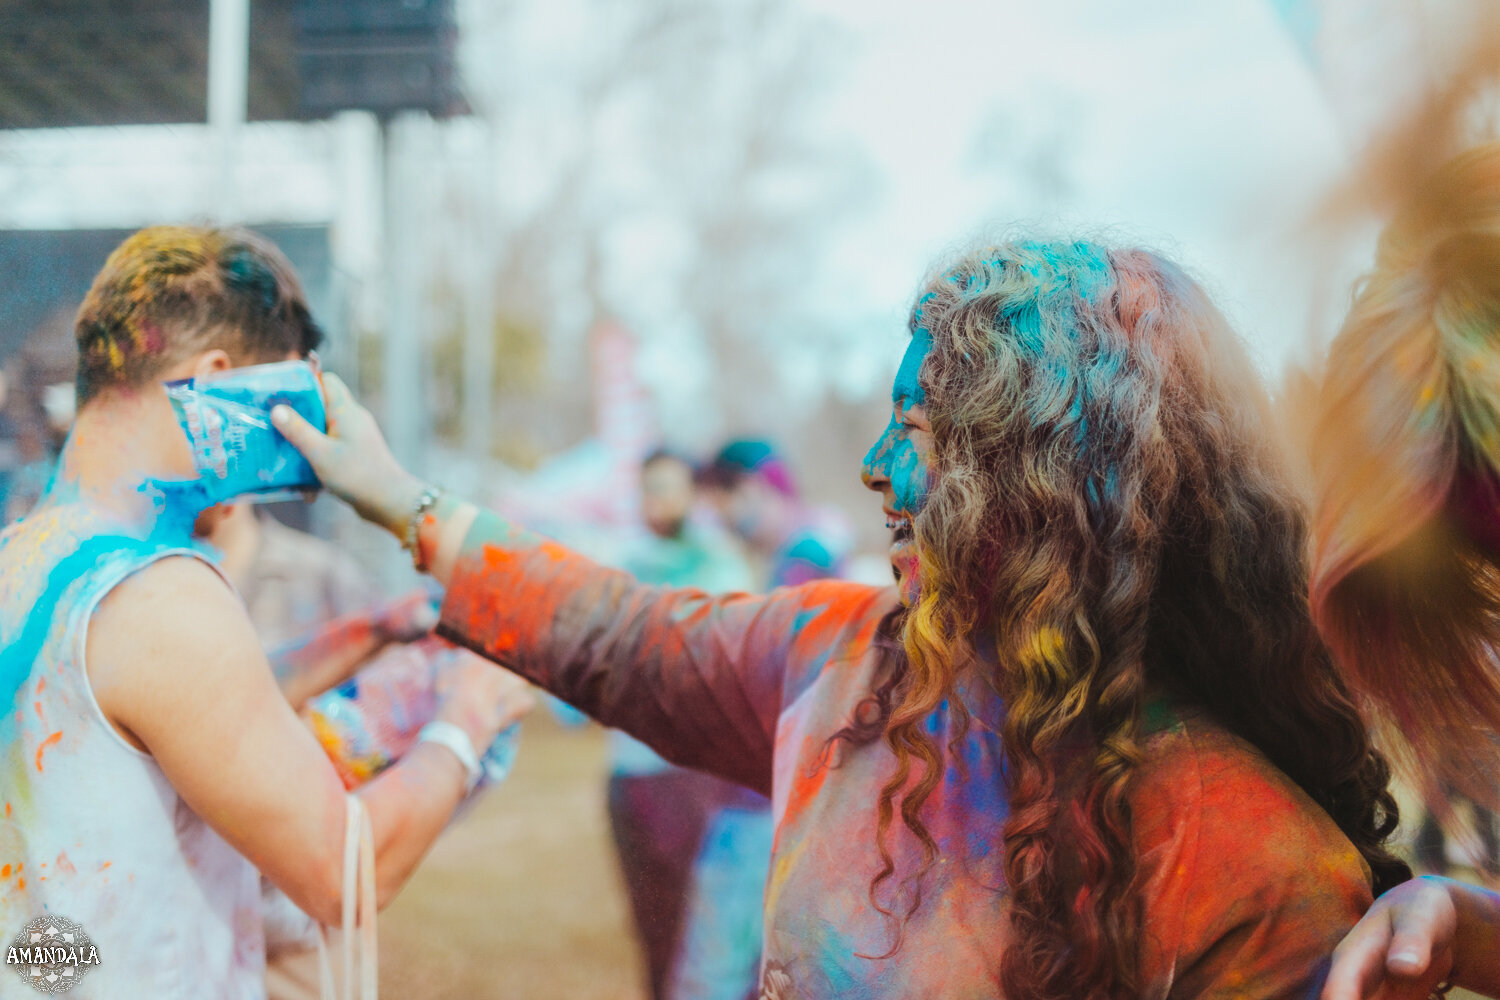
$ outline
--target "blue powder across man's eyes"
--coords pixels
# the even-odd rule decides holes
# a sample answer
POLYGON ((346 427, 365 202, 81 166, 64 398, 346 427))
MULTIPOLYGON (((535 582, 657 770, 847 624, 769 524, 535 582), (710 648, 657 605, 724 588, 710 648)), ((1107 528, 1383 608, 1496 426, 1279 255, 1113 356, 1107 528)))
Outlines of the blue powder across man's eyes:
POLYGON ((321 486, 310 465, 271 424, 269 414, 274 405, 287 404, 320 430, 327 424, 318 377, 305 362, 285 362, 237 369, 225 374, 168 383, 167 391, 180 425, 189 440, 200 479, 213 504, 244 498, 255 500, 284 499, 321 486))

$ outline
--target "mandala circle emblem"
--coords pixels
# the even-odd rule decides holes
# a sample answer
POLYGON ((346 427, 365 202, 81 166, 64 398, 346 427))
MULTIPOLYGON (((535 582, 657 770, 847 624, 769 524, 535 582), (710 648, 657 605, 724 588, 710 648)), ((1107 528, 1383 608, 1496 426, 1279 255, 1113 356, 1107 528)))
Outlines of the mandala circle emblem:
POLYGON ((29 922, 5 949, 5 965, 36 991, 45 994, 57 994, 69 991, 90 971, 100 964, 97 948, 80 925, 66 918, 53 914, 44 914, 29 922))

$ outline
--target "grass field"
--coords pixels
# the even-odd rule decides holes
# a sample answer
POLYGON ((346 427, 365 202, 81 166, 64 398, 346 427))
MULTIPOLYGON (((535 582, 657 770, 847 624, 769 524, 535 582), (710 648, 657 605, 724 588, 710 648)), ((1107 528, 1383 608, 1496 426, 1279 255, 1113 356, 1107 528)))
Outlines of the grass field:
POLYGON ((382 915, 379 923, 381 994, 402 1000, 645 1000, 643 982, 604 807, 605 745, 600 729, 564 730, 541 710, 527 720, 515 772, 504 785, 485 794, 471 812, 445 833, 406 888, 382 915))

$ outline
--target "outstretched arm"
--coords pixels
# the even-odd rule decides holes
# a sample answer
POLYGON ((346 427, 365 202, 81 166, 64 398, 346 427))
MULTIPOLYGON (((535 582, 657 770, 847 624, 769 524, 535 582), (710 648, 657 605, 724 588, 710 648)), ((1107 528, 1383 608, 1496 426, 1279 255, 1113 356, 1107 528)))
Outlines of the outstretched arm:
POLYGON ((1428 875, 1402 884, 1384 894, 1337 948, 1322 1000, 1426 1000, 1438 984, 1445 982, 1489 997, 1500 997, 1500 896, 1476 886, 1428 875))
POLYGON ((670 761, 711 772, 769 795, 775 734, 789 679, 840 645, 833 637, 821 645, 812 639, 822 631, 833 636, 866 618, 879 618, 881 591, 842 583, 779 592, 770 597, 744 595, 712 596, 699 591, 645 587, 627 573, 607 569, 552 542, 518 531, 496 515, 480 512, 475 517, 451 569, 438 633, 516 671, 602 722, 641 739, 670 761))
POLYGON ((791 678, 804 675, 846 648, 855 633, 868 637, 890 602, 884 590, 831 582, 767 597, 711 597, 699 591, 647 588, 625 573, 608 570, 495 514, 445 495, 413 525, 412 516, 428 487, 394 461, 369 413, 358 406, 335 376, 325 376, 330 434, 322 435, 286 408, 272 413, 278 429, 306 455, 326 487, 401 539, 415 526, 420 560, 448 588, 438 632, 512 669, 600 720, 644 740, 670 761, 707 770, 762 791, 769 791, 775 727, 791 678))

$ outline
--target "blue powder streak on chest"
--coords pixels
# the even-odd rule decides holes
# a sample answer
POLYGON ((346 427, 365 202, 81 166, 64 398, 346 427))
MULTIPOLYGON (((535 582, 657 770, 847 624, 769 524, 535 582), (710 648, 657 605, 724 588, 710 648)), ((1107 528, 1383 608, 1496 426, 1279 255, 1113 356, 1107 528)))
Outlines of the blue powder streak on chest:
POLYGON ((29 613, 19 634, 0 651, 0 704, 13 705, 18 691, 31 671, 54 624, 59 604, 80 578, 98 570, 108 558, 117 555, 146 555, 158 548, 155 544, 126 536, 106 535, 92 538, 82 544, 78 550, 59 561, 48 575, 44 589, 29 613))

